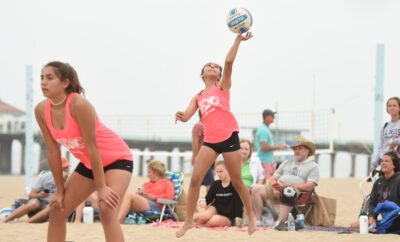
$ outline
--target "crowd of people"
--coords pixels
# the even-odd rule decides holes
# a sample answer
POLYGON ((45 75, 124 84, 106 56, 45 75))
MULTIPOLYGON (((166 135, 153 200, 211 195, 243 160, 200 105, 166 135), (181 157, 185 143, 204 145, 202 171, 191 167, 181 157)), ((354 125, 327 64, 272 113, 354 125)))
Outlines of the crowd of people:
MULTIPOLYGON (((241 43, 252 38, 252 33, 237 36, 225 59, 224 68, 214 63, 208 63, 201 69, 201 77, 205 88, 194 96, 185 111, 176 112, 176 121, 186 122, 199 110, 200 120, 193 129, 193 157, 192 161, 193 167, 187 199, 186 218, 182 226, 176 232, 176 237, 181 237, 191 228, 198 225, 211 227, 239 225, 237 221, 247 225, 249 235, 254 233, 258 226, 263 226, 263 209, 278 204, 276 220, 272 227, 277 230, 288 230, 287 220, 296 205, 305 201, 319 184, 320 175, 319 167, 314 158, 316 147, 312 141, 299 137, 292 141, 293 145, 283 144, 275 144, 270 127, 278 113, 266 108, 262 113, 262 123, 257 130, 254 143, 257 154, 252 156, 253 148, 252 141, 239 139, 239 125, 230 110, 230 89, 232 84, 231 77, 234 61, 241 43), (295 152, 293 158, 278 164, 275 159, 274 151, 290 148, 295 152), (206 186, 205 204, 197 209, 201 184, 206 186), (288 188, 292 189, 295 195, 288 193, 288 188), (221 154, 223 161, 216 161, 221 154), (215 172, 218 178, 214 180, 215 172)), ((98 209, 106 241, 125 241, 120 225, 129 212, 160 211, 162 207, 158 199, 174 199, 174 186, 171 181, 165 178, 165 165, 159 161, 151 161, 148 165, 148 180, 139 191, 127 192, 133 168, 133 158, 129 148, 122 138, 101 123, 94 108, 83 96, 84 90, 80 84, 76 71, 68 64, 56 61, 44 66, 41 73, 41 88, 46 99, 38 104, 35 109, 36 119, 44 138, 49 166, 51 171, 40 175, 29 196, 29 200, 0 222, 7 222, 28 214, 30 218, 28 222, 48 221, 48 241, 65 241, 66 233, 66 221, 74 212, 75 222, 80 223, 85 201, 90 200, 98 209), (72 173, 68 174, 68 161, 61 157, 60 145, 65 146, 80 162, 72 173)), ((400 98, 394 97, 387 101, 387 111, 391 118, 383 127, 378 151, 374 156, 373 169, 381 167, 382 176, 374 184, 369 202, 369 209, 370 224, 376 223, 377 215, 373 210, 381 201, 391 201, 400 205, 399 147, 400 143, 400 98)))

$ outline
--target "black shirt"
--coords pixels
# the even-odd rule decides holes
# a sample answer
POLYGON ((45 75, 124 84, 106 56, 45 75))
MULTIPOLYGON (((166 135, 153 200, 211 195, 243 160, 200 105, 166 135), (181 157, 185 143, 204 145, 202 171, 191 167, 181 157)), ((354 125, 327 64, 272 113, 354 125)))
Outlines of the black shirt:
POLYGON ((216 180, 211 186, 206 196, 206 201, 207 205, 211 205, 215 207, 219 215, 222 215, 230 219, 231 223, 233 224, 235 217, 242 217, 243 213, 243 205, 239 195, 231 183, 227 187, 223 188, 221 180, 216 180))
POLYGON ((386 201, 391 201, 395 203, 400 206, 400 173, 397 173, 390 178, 386 180, 383 176, 381 177, 374 183, 370 197, 368 209, 369 211, 369 216, 372 216, 376 218, 377 215, 373 212, 374 208, 376 208, 377 204, 386 201))

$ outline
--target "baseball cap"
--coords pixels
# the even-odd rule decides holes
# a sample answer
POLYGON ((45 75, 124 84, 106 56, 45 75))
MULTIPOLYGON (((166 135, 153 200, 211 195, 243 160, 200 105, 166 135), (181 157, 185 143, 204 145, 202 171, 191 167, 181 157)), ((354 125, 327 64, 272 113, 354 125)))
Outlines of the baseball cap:
POLYGON ((275 114, 278 112, 273 112, 273 111, 269 109, 265 109, 262 114, 263 118, 267 117, 265 116, 270 116, 275 117, 275 114))

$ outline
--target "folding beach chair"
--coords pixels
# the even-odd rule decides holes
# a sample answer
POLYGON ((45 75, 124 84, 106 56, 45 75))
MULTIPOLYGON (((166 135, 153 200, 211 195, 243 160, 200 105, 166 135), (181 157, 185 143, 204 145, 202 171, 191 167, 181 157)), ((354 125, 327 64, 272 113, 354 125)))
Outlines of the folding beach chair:
POLYGON ((311 211, 315 205, 315 201, 312 198, 314 193, 314 195, 316 194, 315 191, 311 191, 313 192, 301 192, 298 199, 296 201, 294 209, 293 208, 294 216, 295 216, 299 213, 300 213, 304 214, 304 218, 306 222, 307 220, 308 215, 309 217, 311 211))
POLYGON ((157 199, 157 203, 163 204, 163 207, 161 212, 159 221, 162 221, 166 212, 170 213, 171 217, 172 216, 173 220, 177 221, 178 220, 178 216, 175 212, 175 207, 178 202, 179 198, 181 195, 183 190, 183 186, 184 174, 181 172, 177 172, 167 171, 166 174, 166 178, 168 178, 174 185, 174 198, 173 200, 165 199, 160 199, 162 198, 157 199))

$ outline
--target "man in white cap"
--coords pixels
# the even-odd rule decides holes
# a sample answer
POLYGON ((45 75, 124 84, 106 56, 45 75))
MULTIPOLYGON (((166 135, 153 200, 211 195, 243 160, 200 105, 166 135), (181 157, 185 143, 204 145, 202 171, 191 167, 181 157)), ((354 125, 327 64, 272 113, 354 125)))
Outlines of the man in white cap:
POLYGON ((294 150, 294 159, 283 162, 274 174, 269 180, 267 185, 254 187, 251 192, 252 204, 257 220, 261 222, 263 205, 267 205, 267 200, 281 203, 280 204, 279 213, 279 217, 274 227, 276 230, 287 230, 287 224, 285 224, 289 214, 295 206, 296 200, 300 197, 297 195, 301 192, 312 192, 319 181, 320 174, 318 164, 314 161, 315 148, 315 144, 302 137, 297 137, 294 145, 290 147, 294 150), (292 187, 296 192, 295 196, 286 196, 283 191, 288 187, 292 187))

